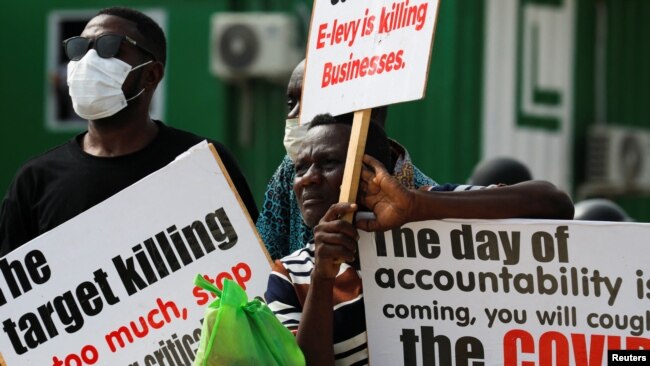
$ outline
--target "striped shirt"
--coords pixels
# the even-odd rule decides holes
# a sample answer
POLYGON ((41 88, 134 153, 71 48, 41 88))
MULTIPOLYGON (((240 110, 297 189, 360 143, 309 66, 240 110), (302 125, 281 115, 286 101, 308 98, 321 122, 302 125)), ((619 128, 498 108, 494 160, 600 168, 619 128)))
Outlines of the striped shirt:
MULTIPOLYGON (((334 321, 333 342, 335 361, 335 365, 368 365, 368 358, 367 339, 364 306, 362 291, 361 280, 357 271, 347 264, 343 263, 334 283, 334 298, 333 317, 334 321)), ((314 267, 314 255, 315 245, 312 241, 305 247, 280 260, 276 260, 269 280, 265 297, 269 307, 283 324, 295 333, 300 322, 304 303, 311 281, 311 273, 314 267)))

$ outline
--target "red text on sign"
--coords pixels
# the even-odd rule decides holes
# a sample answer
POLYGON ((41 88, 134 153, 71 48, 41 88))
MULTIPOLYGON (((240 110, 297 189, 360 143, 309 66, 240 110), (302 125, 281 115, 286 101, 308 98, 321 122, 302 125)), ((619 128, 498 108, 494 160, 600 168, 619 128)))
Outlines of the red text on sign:
MULTIPOLYGON (((231 268, 232 274, 228 272, 223 272, 216 274, 214 278, 204 274, 205 279, 214 284, 221 290, 223 287, 223 282, 226 278, 234 281, 242 287, 242 289, 246 290, 246 283, 251 279, 252 273, 250 266, 243 262, 241 262, 231 268)), ((197 300, 197 305, 201 306, 206 304, 211 298, 216 298, 216 295, 209 293, 196 285, 193 290, 193 294, 197 300)))
POLYGON ((74 366, 91 365, 95 364, 98 360, 99 356, 97 349, 92 345, 86 345, 81 349, 80 356, 73 353, 68 355, 61 360, 56 356, 53 357, 53 362, 52 366, 74 366))
POLYGON ((601 365, 607 349, 624 349, 633 350, 650 348, 650 338, 610 336, 604 335, 588 335, 577 333, 573 333, 568 336, 556 331, 543 332, 537 341, 529 332, 521 329, 509 330, 504 336, 503 343, 504 366, 567 366, 571 364, 578 366, 601 365), (623 337, 625 344, 621 343, 623 337))
POLYGON ((149 333, 150 329, 160 329, 165 325, 172 322, 173 319, 187 319, 187 309, 179 310, 176 304, 172 301, 165 302, 159 298, 156 301, 156 307, 148 312, 146 316, 140 316, 137 321, 132 321, 126 326, 122 326, 115 330, 105 335, 105 340, 111 352, 115 352, 118 346, 122 348, 126 347, 127 343, 133 343, 135 339, 134 336, 138 338, 143 338, 149 333))

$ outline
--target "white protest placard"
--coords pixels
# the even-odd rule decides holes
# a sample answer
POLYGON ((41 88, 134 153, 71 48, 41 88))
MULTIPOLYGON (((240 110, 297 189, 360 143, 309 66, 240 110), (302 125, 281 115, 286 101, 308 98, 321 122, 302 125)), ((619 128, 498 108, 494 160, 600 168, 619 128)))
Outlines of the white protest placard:
POLYGON ((445 220, 413 223, 392 231, 362 234, 359 245, 366 313, 370 359, 372 365, 541 365, 607 365, 607 349, 650 349, 650 225, 631 223, 594 223, 567 221, 517 220, 481 221, 445 220))
POLYGON ((439 4, 439 0, 377 0, 369 1, 347 0, 314 0, 307 50, 307 57, 301 105, 301 123, 310 122, 317 114, 326 113, 336 115, 401 102, 419 99, 424 96, 433 37, 439 4))
POLYGON ((51 231, 46 233, 0 259, 0 323, 0 350, 8 366, 27 365, 181 365, 190 366, 198 348, 203 314, 212 296, 192 283, 196 275, 202 274, 219 283, 228 277, 243 285, 250 298, 264 294, 271 263, 249 217, 244 211, 211 147, 204 142, 167 166, 51 231))

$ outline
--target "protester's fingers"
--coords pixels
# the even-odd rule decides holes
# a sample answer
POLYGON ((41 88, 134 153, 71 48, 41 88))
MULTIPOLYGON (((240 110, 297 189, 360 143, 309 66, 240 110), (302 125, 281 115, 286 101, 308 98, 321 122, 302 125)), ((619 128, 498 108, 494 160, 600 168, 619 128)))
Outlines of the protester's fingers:
MULTIPOLYGON (((352 223, 339 219, 349 213, 354 213, 357 209, 357 205, 343 202, 332 205, 318 224, 314 229, 314 242, 316 243, 317 257, 317 263, 329 263, 332 265, 337 266, 344 262, 349 262, 354 260, 356 249, 356 243, 358 239, 358 232, 352 223)), ((329 268, 333 271, 335 269, 329 268)))
POLYGON ((356 251, 351 250, 343 246, 324 245, 317 248, 315 256, 316 260, 320 262, 324 261, 328 261, 335 265, 339 265, 344 262, 351 262, 355 260, 356 251))
POLYGON ((378 223, 376 215, 373 212, 361 211, 355 215, 355 227, 362 230, 369 231, 376 231, 382 229, 378 223))
POLYGON ((352 252, 356 252, 356 245, 358 238, 358 234, 356 228, 350 224, 353 232, 319 232, 314 234, 314 240, 318 245, 337 246, 343 247, 348 250, 352 252))
POLYGON ((332 205, 321 219, 320 222, 327 222, 339 219, 349 213, 354 213, 358 208, 355 203, 340 202, 332 205))
POLYGON ((372 218, 367 218, 369 219, 358 219, 355 224, 356 227, 362 230, 370 232, 377 231, 382 229, 376 219, 372 218))
POLYGON ((349 222, 342 220, 336 220, 328 222, 322 222, 314 228, 314 241, 316 244, 316 259, 318 263, 325 263, 329 262, 335 265, 339 265, 344 262, 348 262, 353 261, 357 250, 358 233, 355 227, 349 222))
MULTIPOLYGON (((325 234, 339 234, 344 236, 352 240, 357 240, 358 235, 357 230, 352 223, 345 220, 334 220, 332 221, 322 221, 317 224, 314 228, 314 238, 318 243, 318 240, 322 238, 321 242, 328 242, 327 239, 331 237, 325 234)), ((337 241, 333 243, 339 243, 337 241)))
POLYGON ((380 202, 380 197, 376 196, 378 192, 373 192, 373 190, 369 190, 364 188, 359 190, 358 195, 358 202, 364 206, 369 210, 374 211, 378 202, 380 202))
POLYGON ((354 261, 356 250, 353 251, 344 246, 323 244, 316 247, 315 254, 315 273, 318 277, 319 274, 328 278, 335 278, 339 270, 341 263, 354 261))
POLYGON ((360 181, 359 182, 359 187, 358 187, 360 192, 364 192, 367 191, 368 187, 368 183, 362 180, 360 181))
POLYGON ((375 173, 374 169, 373 169, 368 165, 363 163, 362 167, 360 179, 360 182, 371 182, 374 178, 376 174, 375 173))
MULTIPOLYGON (((324 246, 328 248, 337 246, 345 249, 332 249, 334 257, 331 257, 335 263, 340 263, 354 258, 354 254, 356 251, 356 243, 358 239, 358 232, 352 223, 339 219, 349 213, 354 213, 357 209, 357 205, 343 202, 332 205, 316 227, 314 227, 314 240, 318 248, 324 246)), ((332 253, 326 250, 326 253, 332 253)))
POLYGON ((369 206, 368 205, 367 195, 372 195, 377 193, 369 184, 363 181, 360 181, 359 184, 357 195, 357 201, 362 204, 371 209, 373 208, 369 206))
POLYGON ((377 175, 381 172, 387 172, 387 171, 383 164, 379 161, 371 156, 367 154, 365 154, 363 158, 363 163, 364 163, 368 165, 374 170, 376 175, 377 175))
POLYGON ((360 201, 366 204, 365 199, 366 195, 375 195, 381 192, 381 188, 376 178, 377 177, 373 169, 368 167, 365 164, 361 173, 361 178, 359 182, 360 201))

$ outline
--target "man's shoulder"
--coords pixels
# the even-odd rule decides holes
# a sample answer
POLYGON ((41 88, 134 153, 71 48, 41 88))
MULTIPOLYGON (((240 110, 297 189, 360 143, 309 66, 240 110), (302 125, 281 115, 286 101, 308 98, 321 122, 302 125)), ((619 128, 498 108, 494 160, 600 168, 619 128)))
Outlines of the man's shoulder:
POLYGON ((74 144, 74 140, 69 140, 69 141, 53 147, 30 158, 22 165, 20 171, 32 169, 45 166, 50 166, 62 162, 70 162, 70 155, 73 149, 71 145, 74 144))
POLYGON ((25 161, 17 170, 8 189, 9 191, 20 188, 30 190, 37 181, 51 181, 53 174, 66 174, 60 172, 69 172, 78 169, 74 156, 74 141, 72 140, 51 148, 32 157, 25 161))

